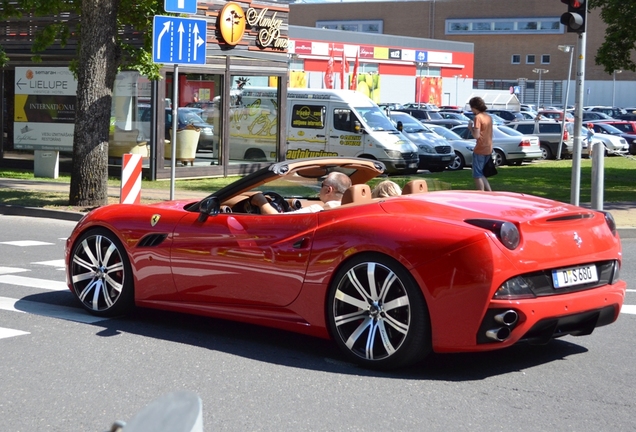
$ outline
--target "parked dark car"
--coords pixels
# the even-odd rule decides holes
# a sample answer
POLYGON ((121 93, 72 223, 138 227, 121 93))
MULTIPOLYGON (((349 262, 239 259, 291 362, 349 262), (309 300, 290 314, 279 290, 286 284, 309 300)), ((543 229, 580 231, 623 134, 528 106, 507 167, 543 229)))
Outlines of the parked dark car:
POLYGON ((582 111, 582 120, 585 121, 606 120, 613 120, 613 118, 606 114, 601 112, 587 111, 582 111))
MULTIPOLYGON (((177 130, 182 129, 188 125, 191 125, 201 130, 198 145, 198 150, 204 149, 213 150, 215 144, 217 140, 214 134, 214 129, 212 125, 205 122, 200 116, 202 108, 180 107, 178 110, 178 123, 177 130)), ((151 112, 150 105, 138 105, 139 119, 141 126, 141 132, 145 140, 149 140, 150 136, 151 112)), ((172 125, 172 108, 165 107, 165 139, 171 139, 170 132, 172 125)))
POLYGON ((407 113, 421 122, 442 125, 450 129, 451 128, 460 125, 464 125, 467 123, 464 121, 452 119, 446 119, 441 115, 439 110, 431 110, 408 108, 403 108, 405 109, 395 110, 395 111, 407 113))
POLYGON ((521 113, 510 110, 498 109, 488 109, 488 113, 497 115, 502 118, 507 122, 518 121, 524 120, 525 118, 521 113))

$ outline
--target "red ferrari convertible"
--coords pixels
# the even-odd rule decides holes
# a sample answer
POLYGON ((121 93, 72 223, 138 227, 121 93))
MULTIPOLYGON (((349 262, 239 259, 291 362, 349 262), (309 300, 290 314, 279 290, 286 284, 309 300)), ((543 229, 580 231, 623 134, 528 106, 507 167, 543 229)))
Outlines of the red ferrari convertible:
POLYGON ((67 242, 65 254, 69 287, 85 309, 99 316, 119 315, 137 306, 197 314, 269 326, 334 340, 348 358, 366 367, 385 369, 413 364, 432 352, 462 352, 500 349, 522 341, 539 344, 564 335, 585 335, 618 319, 627 284, 619 278, 621 245, 611 214, 531 196, 506 192, 448 191, 428 192, 423 179, 405 185, 402 196, 373 199, 367 182, 384 173, 384 166, 376 161, 352 158, 328 158, 284 161, 252 173, 197 202, 173 201, 150 205, 111 205, 95 209, 79 222, 67 242), (353 185, 344 195, 341 206, 316 213, 296 213, 292 210, 316 203, 322 179, 333 170, 348 174, 353 185), (250 196, 261 191, 281 213, 267 216, 250 204, 250 196))

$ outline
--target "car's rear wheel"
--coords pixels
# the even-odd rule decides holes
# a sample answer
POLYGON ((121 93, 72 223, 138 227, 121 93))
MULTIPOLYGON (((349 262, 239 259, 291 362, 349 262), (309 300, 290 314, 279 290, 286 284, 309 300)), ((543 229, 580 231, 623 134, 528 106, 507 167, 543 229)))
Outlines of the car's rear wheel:
POLYGON ((497 167, 502 166, 506 164, 506 159, 505 155, 502 150, 497 149, 493 152, 495 153, 494 160, 495 164, 497 167))
POLYGON ((408 271, 396 261, 380 254, 364 254, 349 261, 339 270, 334 279, 329 292, 327 307, 328 324, 332 335, 340 348, 349 359, 365 367, 377 369, 388 369, 410 365, 424 358, 431 350, 430 322, 427 308, 420 289, 408 271))
POLYGON ((552 159, 552 154, 551 150, 549 146, 544 144, 541 144, 540 147, 542 155, 541 160, 545 160, 552 159))
POLYGON ((112 316, 122 314, 130 310, 134 305, 133 281, 131 266, 124 247, 115 235, 110 231, 102 228, 88 231, 78 238, 72 250, 70 261, 70 275, 73 292, 80 301, 83 307, 95 315, 104 316, 112 316))
POLYGON ((449 170, 459 170, 463 169, 465 165, 465 161, 463 156, 457 151, 455 151, 455 157, 451 164, 448 167, 449 170))

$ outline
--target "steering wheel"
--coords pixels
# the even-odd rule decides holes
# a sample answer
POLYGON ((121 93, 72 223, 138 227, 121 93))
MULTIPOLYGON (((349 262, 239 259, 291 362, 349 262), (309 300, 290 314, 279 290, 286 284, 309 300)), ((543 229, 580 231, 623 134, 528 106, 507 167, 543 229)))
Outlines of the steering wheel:
POLYGON ((269 198, 270 204, 279 212, 287 212, 291 211, 291 206, 284 197, 277 193, 270 191, 261 193, 266 197, 269 198))

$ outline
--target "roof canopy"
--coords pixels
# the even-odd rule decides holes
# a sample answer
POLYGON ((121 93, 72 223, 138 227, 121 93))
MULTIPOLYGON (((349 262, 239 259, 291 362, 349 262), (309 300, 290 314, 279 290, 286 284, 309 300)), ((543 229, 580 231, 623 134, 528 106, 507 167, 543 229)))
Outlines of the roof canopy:
POLYGON ((520 102, 516 95, 512 94, 508 91, 498 90, 479 90, 479 91, 472 93, 466 102, 465 108, 469 109, 468 101, 473 97, 478 96, 482 98, 489 109, 505 109, 515 111, 520 111, 520 102))

